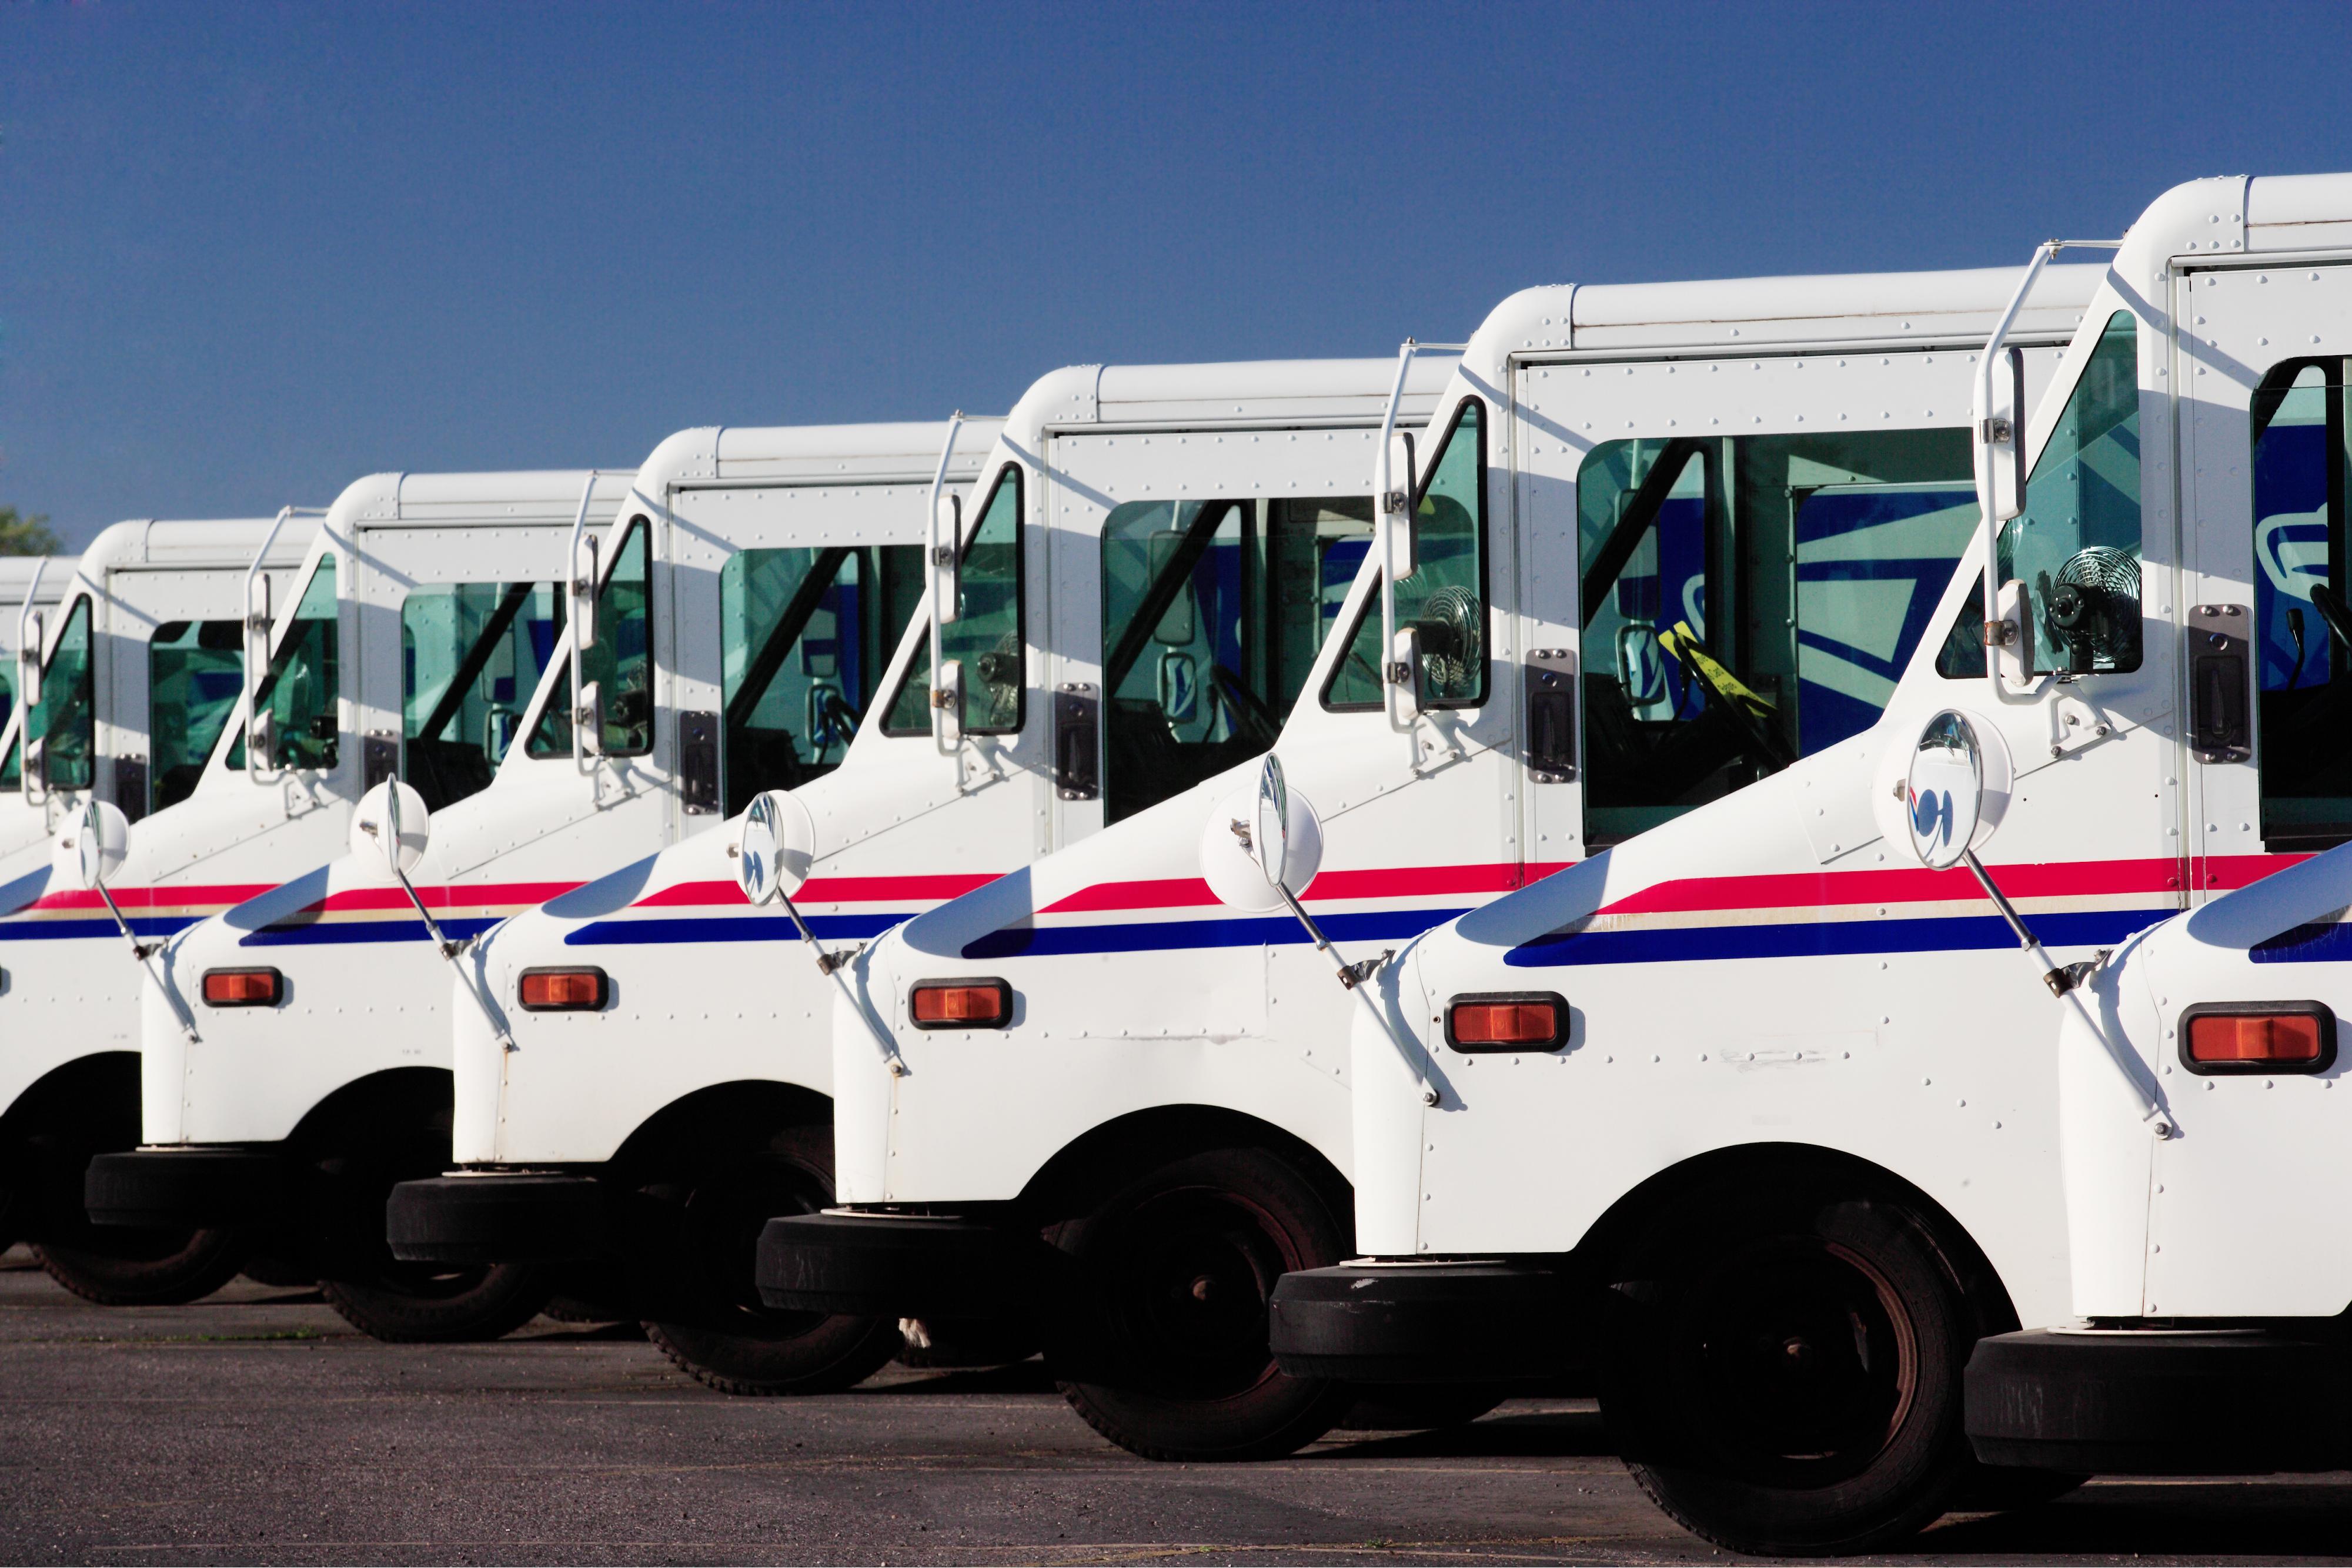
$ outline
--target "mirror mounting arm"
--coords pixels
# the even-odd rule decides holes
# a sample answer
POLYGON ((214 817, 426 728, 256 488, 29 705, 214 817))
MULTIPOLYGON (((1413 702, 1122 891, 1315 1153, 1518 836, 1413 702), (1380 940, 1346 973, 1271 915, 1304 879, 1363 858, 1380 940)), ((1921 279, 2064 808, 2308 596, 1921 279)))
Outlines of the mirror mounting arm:
POLYGON ((877 1043, 891 1077, 905 1078, 909 1071, 889 1030, 879 1022, 854 991, 841 971, 863 948, 828 952, 823 947, 790 894, 778 888, 776 895, 803 942, 815 951, 818 972, 831 978, 841 993, 866 1023, 877 1043))

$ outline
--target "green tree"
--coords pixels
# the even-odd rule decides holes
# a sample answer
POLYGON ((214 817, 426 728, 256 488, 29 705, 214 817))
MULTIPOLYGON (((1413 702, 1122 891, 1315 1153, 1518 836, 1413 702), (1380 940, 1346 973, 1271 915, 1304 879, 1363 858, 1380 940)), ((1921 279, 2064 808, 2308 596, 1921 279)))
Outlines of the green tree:
POLYGON ((64 550, 63 541, 47 526, 47 518, 42 515, 22 516, 15 506, 0 506, 0 556, 30 556, 61 554, 64 550))

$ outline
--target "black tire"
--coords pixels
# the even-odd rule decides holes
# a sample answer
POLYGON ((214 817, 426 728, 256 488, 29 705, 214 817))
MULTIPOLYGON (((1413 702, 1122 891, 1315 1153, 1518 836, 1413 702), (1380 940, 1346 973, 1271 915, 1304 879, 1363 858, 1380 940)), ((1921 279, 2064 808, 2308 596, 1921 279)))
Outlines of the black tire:
POLYGON ((1293 1162, 1265 1150, 1238 1146, 1180 1157, 1135 1180, 1089 1217, 1056 1227, 1052 1239, 1079 1265, 1081 1287, 1075 1307, 1050 1329, 1046 1356, 1066 1401, 1091 1426, 1110 1441, 1149 1458, 1189 1462, 1256 1460, 1288 1455, 1324 1434, 1342 1416, 1356 1393, 1344 1384, 1283 1374, 1268 1350, 1267 1302, 1282 1273, 1330 1266, 1345 1256, 1349 1231, 1345 1216, 1293 1162))
POLYGON ((499 1339, 536 1316, 552 1293, 549 1271, 536 1264, 467 1265, 394 1264, 364 1280, 321 1280, 319 1286, 327 1302, 350 1323, 373 1337, 388 1343, 460 1343, 499 1339))
POLYGON ((1510 1395, 1491 1385, 1469 1384, 1358 1385, 1355 1401, 1337 1426, 1348 1431, 1419 1431, 1445 1429, 1468 1425, 1498 1406, 1510 1395))
POLYGON ((181 1304, 210 1295, 237 1276, 246 1262, 247 1242, 239 1233, 224 1229, 178 1230, 81 1226, 69 1239, 50 1240, 36 1246, 43 1266, 51 1278, 72 1293, 99 1304, 121 1306, 181 1304))
POLYGON ((898 1354, 901 1343, 897 1319, 768 1308, 758 1295, 756 1260, 761 1231, 777 1215, 815 1213, 834 1199, 831 1128, 827 1125, 787 1128, 748 1155, 711 1163, 681 1181, 653 1188, 647 1196, 677 1216, 667 1229, 673 1249, 657 1294, 670 1309, 645 1322, 646 1336, 680 1369, 717 1391, 748 1397, 837 1393, 863 1382, 898 1354))
POLYGON ((1643 1228, 1614 1272, 1619 1312, 1603 1360, 1601 1402, 1611 1434, 1635 1480, 1661 1509, 1696 1535, 1731 1550, 1763 1555, 1821 1555, 1880 1550, 1913 1534, 1944 1512, 1974 1467, 1962 1429, 1961 1378, 1976 1322, 1925 1221, 1890 1195, 1802 1191, 1774 1195, 1712 1189, 1686 1199, 1643 1228))

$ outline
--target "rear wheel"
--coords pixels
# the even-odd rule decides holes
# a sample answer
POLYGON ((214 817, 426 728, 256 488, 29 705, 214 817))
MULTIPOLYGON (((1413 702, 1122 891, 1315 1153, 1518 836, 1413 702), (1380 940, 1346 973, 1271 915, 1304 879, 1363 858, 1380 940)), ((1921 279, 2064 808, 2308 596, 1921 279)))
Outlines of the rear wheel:
POLYGON ((1920 1217, 1889 1196, 1736 1197, 1716 1190, 1685 1202, 1646 1228, 1616 1271, 1622 1314, 1612 1333, 1601 1389, 1602 1412, 1635 1479, 1662 1509, 1697 1535, 1735 1551, 1801 1556, 1875 1550, 1914 1533, 1946 1510, 1972 1465, 1961 1427, 1960 1382, 1974 1320, 1920 1217))
POLYGON ((655 1201, 674 1206, 678 1223, 669 1228, 677 1243, 658 1296, 670 1310, 644 1324, 648 1337, 683 1371, 720 1392, 755 1396, 834 1393, 859 1384, 896 1356, 902 1343, 897 1319, 772 1309, 761 1301, 755 1280, 759 1235, 771 1217, 814 1213, 831 1203, 833 1193, 830 1128, 795 1127, 777 1134, 754 1154, 712 1164, 686 1182, 653 1189, 655 1201))
POLYGON ((37 1249, 50 1278, 78 1296, 105 1305, 152 1305, 186 1303, 215 1292, 241 1272, 247 1252, 241 1236, 226 1229, 161 1229, 82 1225, 68 1238, 39 1243, 37 1249))
POLYGON ((551 1295, 551 1282, 544 1268, 530 1264, 455 1266, 396 1263, 366 1278, 320 1281, 320 1292, 340 1315, 362 1331, 387 1343, 449 1343, 490 1340, 504 1336, 537 1315, 551 1295))
POLYGON ((1181 1461, 1258 1460, 1291 1453, 1330 1429, 1356 1396, 1346 1385, 1283 1374, 1268 1349, 1268 1301, 1282 1273, 1329 1266, 1344 1256, 1348 1233, 1344 1218, 1293 1163, 1263 1149, 1228 1147, 1175 1159, 1132 1183, 1090 1217, 1059 1227, 1055 1239, 1081 1267, 1086 1286, 1074 1313, 1056 1325, 1046 1353, 1065 1397, 1083 1418, 1111 1441, 1148 1458, 1181 1461))

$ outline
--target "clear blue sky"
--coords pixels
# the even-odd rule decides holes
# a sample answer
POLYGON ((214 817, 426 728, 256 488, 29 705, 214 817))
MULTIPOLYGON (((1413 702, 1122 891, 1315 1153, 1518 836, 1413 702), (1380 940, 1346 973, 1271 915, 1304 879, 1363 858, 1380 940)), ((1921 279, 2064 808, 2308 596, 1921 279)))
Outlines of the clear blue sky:
POLYGON ((2021 262, 2036 237, 2116 232, 2164 186, 2198 174, 2352 169, 2352 10, 2337 0, 2294 4, 1400 5, 267 5, 0 2, 0 500, 47 514, 74 542, 121 516, 245 513, 324 500, 365 471, 632 464, 680 426, 928 417, 1005 409, 1035 375, 1066 362, 1391 353, 1400 337, 1459 338, 1507 292, 1532 284, 2021 262))

